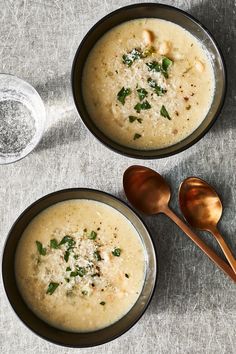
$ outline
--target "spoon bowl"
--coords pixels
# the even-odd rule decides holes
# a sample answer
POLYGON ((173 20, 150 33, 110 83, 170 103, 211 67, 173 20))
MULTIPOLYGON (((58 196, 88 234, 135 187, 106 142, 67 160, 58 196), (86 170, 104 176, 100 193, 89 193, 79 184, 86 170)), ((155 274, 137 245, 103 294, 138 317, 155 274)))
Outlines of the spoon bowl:
POLYGON ((165 209, 169 202, 171 193, 170 188, 162 176, 155 171, 151 169, 144 166, 140 166, 136 165, 128 168, 125 172, 123 178, 123 184, 126 196, 132 205, 137 209, 148 215, 152 215, 161 212, 165 209))
POLYGON ((199 178, 193 177, 189 177, 183 181, 180 187, 179 194, 179 204, 182 212, 189 224, 198 229, 211 231, 212 229, 216 227, 221 217, 223 208, 219 197, 215 190, 206 182, 199 178))
POLYGON ((216 239, 225 255, 233 270, 236 275, 236 260, 227 244, 218 230, 217 225, 221 217, 223 208, 221 201, 216 191, 206 182, 199 178, 195 177, 190 177, 185 179, 181 185, 179 191, 179 204, 182 212, 185 218, 189 224, 201 230, 205 230, 211 232, 216 239))

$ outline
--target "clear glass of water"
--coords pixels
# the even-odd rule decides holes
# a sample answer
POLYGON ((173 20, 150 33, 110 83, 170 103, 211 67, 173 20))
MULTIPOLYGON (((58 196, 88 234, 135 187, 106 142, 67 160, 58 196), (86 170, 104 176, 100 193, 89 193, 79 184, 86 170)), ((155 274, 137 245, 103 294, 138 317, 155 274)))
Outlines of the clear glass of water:
POLYGON ((36 146, 39 142, 44 131, 46 117, 44 104, 41 98, 37 92, 31 85, 15 76, 7 74, 0 74, 0 164, 6 164, 14 162, 21 159, 30 153, 36 146))

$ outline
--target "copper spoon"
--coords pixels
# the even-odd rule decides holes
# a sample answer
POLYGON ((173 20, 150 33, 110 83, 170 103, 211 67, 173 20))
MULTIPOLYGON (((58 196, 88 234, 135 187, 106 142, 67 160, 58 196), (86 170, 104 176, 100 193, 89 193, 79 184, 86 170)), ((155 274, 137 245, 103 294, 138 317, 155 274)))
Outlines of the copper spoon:
POLYGON ((159 213, 164 213, 178 225, 192 240, 214 263, 236 282, 236 276, 231 267, 224 261, 209 247, 170 209, 168 205, 171 193, 170 188, 161 175, 149 168, 142 166, 130 166, 125 172, 123 178, 123 183, 125 194, 132 205, 137 209, 148 215, 151 215, 159 213))
POLYGON ((205 230, 210 232, 217 240, 229 263, 236 274, 236 261, 231 251, 216 227, 221 217, 223 208, 219 197, 215 190, 207 183, 201 179, 196 177, 191 177, 184 180, 181 185, 179 191, 179 204, 182 212, 185 218, 190 225, 201 230, 205 230))

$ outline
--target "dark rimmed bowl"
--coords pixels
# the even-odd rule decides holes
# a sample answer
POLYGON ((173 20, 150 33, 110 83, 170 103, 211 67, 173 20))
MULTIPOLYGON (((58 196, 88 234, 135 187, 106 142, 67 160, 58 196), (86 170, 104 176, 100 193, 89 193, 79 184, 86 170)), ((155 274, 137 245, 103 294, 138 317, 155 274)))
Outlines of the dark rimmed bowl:
POLYGON ((201 139, 209 130, 219 115, 224 102, 226 91, 226 70, 222 54, 215 40, 208 30, 197 20, 187 13, 177 8, 166 5, 154 3, 144 3, 142 4, 136 4, 121 8, 107 15, 94 25, 86 35, 82 41, 75 55, 71 73, 72 88, 75 104, 80 115, 84 123, 87 127, 98 140, 114 151, 129 157, 147 159, 161 158, 173 155, 187 149, 201 139), (82 79, 83 68, 89 53, 94 45, 103 34, 114 27, 126 21, 132 20, 139 18, 159 18, 173 22, 183 27, 198 39, 205 44, 212 59, 216 84, 215 92, 212 104, 206 117, 197 129, 189 136, 180 142, 166 148, 150 150, 139 150, 118 144, 105 135, 94 123, 88 113, 83 99, 81 83, 82 79))
POLYGON ((34 203, 30 206, 21 214, 12 227, 10 231, 4 248, 2 266, 2 273, 5 290, 10 303, 16 313, 28 328, 41 337, 51 342, 61 345, 71 347, 88 347, 102 344, 114 339, 127 331, 138 321, 145 311, 152 297, 155 288, 157 272, 156 255, 155 249, 149 232, 144 224, 136 213, 125 203, 112 195, 96 190, 90 189, 76 188, 74 189, 62 190, 45 196, 34 203), (146 256, 146 270, 144 283, 142 291, 137 301, 128 313, 118 321, 110 326, 97 331, 82 333, 76 333, 60 330, 46 323, 35 315, 26 304, 22 298, 17 286, 14 267, 15 261, 15 254, 20 237, 27 226, 35 216, 48 207, 56 203, 71 199, 87 199, 101 202, 106 204, 117 210, 127 218, 133 225, 137 231, 143 244, 146 256))

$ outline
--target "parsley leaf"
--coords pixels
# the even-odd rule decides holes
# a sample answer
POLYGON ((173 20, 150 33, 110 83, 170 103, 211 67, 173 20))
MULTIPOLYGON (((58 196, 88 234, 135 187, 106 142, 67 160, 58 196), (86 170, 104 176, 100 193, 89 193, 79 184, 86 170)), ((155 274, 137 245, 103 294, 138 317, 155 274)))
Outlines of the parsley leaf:
POLYGON ((91 232, 87 237, 92 240, 95 240, 97 236, 97 233, 95 231, 91 231, 91 232))
POLYGON ((164 89, 158 85, 157 85, 154 90, 157 95, 160 96, 162 96, 168 91, 164 89))
POLYGON ((36 242, 37 249, 39 253, 39 254, 45 256, 46 254, 46 248, 44 248, 41 242, 37 241, 36 242))
POLYGON ((137 117, 135 116, 130 115, 129 118, 129 122, 132 123, 136 120, 137 120, 137 117))
POLYGON ((135 116, 130 115, 132 116, 129 116, 129 122, 132 123, 136 120, 141 124, 143 120, 142 118, 139 118, 135 116))
POLYGON ((133 63, 134 61, 141 58, 142 56, 142 52, 141 54, 140 50, 134 48, 134 49, 130 50, 132 51, 128 53, 123 55, 122 58, 123 63, 127 65, 129 68, 133 63))
POLYGON ((46 294, 52 295, 59 285, 59 283, 51 282, 48 286, 48 288, 46 292, 46 294))
POLYGON ((171 116, 170 118, 169 114, 164 105, 162 105, 160 112, 161 116, 162 116, 170 120, 171 120, 171 116))
POLYGON ((165 71, 167 71, 170 65, 171 66, 173 63, 173 61, 166 57, 164 57, 162 61, 162 69, 165 71))
POLYGON ((76 267, 78 268, 74 271, 70 273, 70 277, 75 277, 79 275, 81 277, 83 277, 86 273, 86 269, 83 267, 76 267))
POLYGON ((147 80, 150 87, 154 89, 155 93, 159 96, 162 96, 168 91, 164 89, 158 85, 156 81, 150 78, 147 79, 149 80, 147 80))
POLYGON ((134 140, 138 139, 142 136, 140 134, 136 133, 135 132, 133 139, 134 140))
POLYGON ((161 65, 156 61, 151 61, 153 62, 146 63, 147 67, 148 67, 148 71, 160 72, 161 70, 161 65))
POLYGON ((126 88, 122 87, 122 89, 118 92, 117 97, 117 98, 122 104, 123 106, 125 103, 125 101, 126 97, 130 95, 131 94, 131 90, 130 88, 126 88))
POLYGON ((82 277, 86 274, 86 269, 83 267, 78 267, 77 270, 79 276, 82 277))
POLYGON ((145 64, 148 66, 148 70, 151 71, 157 72, 161 72, 165 78, 168 78, 168 71, 169 67, 173 64, 173 61, 170 59, 166 57, 164 57, 161 64, 156 61, 153 61, 145 64))
POLYGON ((50 239, 50 248, 57 249, 59 248, 59 245, 57 240, 56 239, 52 239, 51 241, 50 239))
POLYGON ((112 252, 113 255, 117 257, 119 257, 121 253, 121 249, 119 248, 115 248, 112 252))
POLYGON ((148 94, 148 92, 143 88, 139 88, 141 89, 137 89, 138 96, 140 101, 142 101, 148 94))
POLYGON ((147 100, 146 100, 141 103, 137 103, 134 107, 134 109, 138 112, 136 113, 140 113, 141 110, 146 110, 151 108, 151 106, 147 100))
POLYGON ((72 248, 75 244, 75 242, 71 236, 64 236, 62 240, 60 241, 59 246, 64 244, 68 244, 67 245, 68 250, 72 248))
POLYGON ((164 59, 163 57, 161 71, 164 77, 167 78, 169 77, 168 72, 167 72, 170 65, 172 65, 173 61, 166 57, 164 59))
POLYGON ((95 251, 94 253, 94 257, 97 261, 101 261, 102 259, 99 251, 95 251))
POLYGON ((70 254, 71 253, 67 250, 64 255, 64 259, 67 263, 68 262, 70 254))

